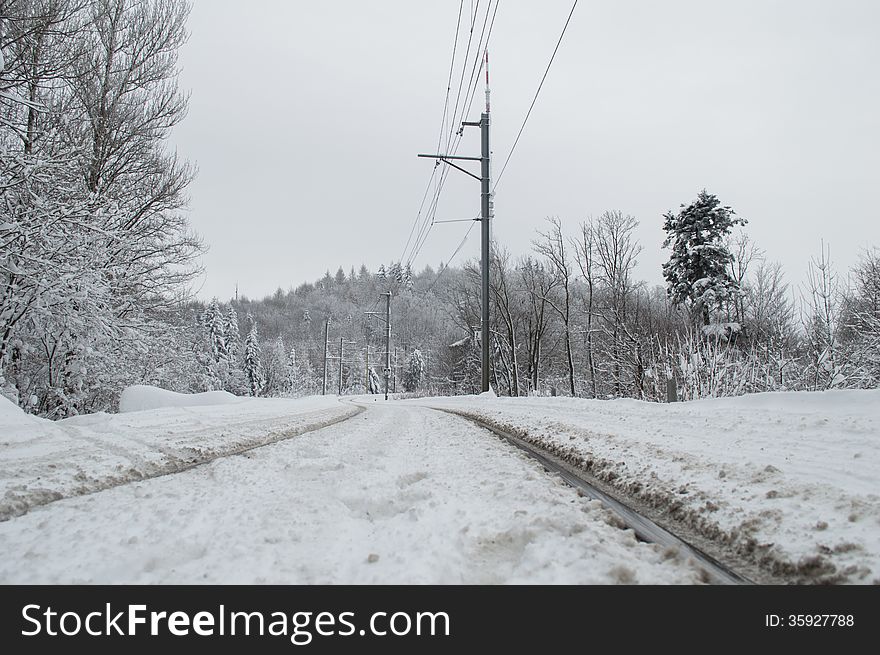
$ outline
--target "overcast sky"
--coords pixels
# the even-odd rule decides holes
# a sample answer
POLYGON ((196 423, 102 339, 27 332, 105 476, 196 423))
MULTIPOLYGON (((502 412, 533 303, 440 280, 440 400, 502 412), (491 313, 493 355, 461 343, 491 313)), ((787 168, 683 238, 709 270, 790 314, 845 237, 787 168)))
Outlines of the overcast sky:
MULTIPOLYGON (((870 0, 781 1, 581 0, 525 131, 495 196, 495 236, 516 255, 525 253, 546 216, 558 216, 571 234, 583 218, 612 208, 636 216, 643 247, 636 275, 653 283, 662 283, 662 213, 694 199, 703 187, 748 220, 748 235, 798 283, 823 237, 841 270, 852 265, 865 245, 880 245, 880 218, 875 198, 880 183, 880 3, 870 0)), ((434 164, 415 155, 436 150, 460 1, 405 1, 195 0, 189 26, 191 37, 181 54, 182 86, 191 91, 190 114, 171 137, 180 154, 196 162, 200 172, 191 189, 191 222, 210 247, 198 296, 229 299, 237 281, 241 293, 254 299, 364 262, 372 271, 401 257, 434 164)), ((496 174, 510 148, 571 7, 571 0, 501 0, 490 40, 492 147, 496 174)), ((442 193, 436 219, 462 218, 479 214, 479 183, 453 170, 442 193)), ((418 270, 448 260, 469 224, 436 224, 413 265, 418 270)), ((473 6, 480 30, 487 0, 466 0, 453 88, 455 94, 473 6)), ((466 131, 459 154, 479 154, 479 130, 466 131)), ((474 230, 455 263, 479 255, 479 230, 474 230)), ((483 96, 482 83, 469 120, 478 120, 483 96)))

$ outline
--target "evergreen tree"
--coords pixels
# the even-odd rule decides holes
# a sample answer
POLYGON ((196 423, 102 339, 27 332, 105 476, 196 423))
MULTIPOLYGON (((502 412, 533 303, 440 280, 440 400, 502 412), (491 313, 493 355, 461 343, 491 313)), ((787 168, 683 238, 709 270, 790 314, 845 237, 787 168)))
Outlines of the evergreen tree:
POLYGON ((707 193, 704 188, 693 203, 685 207, 677 214, 670 212, 664 214, 664 229, 667 235, 662 247, 671 247, 672 251, 669 259, 663 266, 664 277, 667 282, 667 292, 674 305, 688 303, 695 321, 698 316, 704 325, 708 325, 711 310, 741 291, 738 284, 729 274, 728 267, 733 258, 724 241, 734 225, 747 223, 745 219, 735 217, 735 213, 730 207, 722 206, 716 196, 707 193))
POLYGON ((259 396, 264 386, 264 377, 261 362, 261 352, 256 323, 252 315, 248 314, 247 319, 251 326, 245 342, 244 365, 245 373, 248 387, 248 391, 251 396, 259 396))
POLYGON ((224 328, 225 334, 225 343, 229 359, 232 363, 236 363, 241 351, 241 340, 237 312, 231 304, 225 316, 224 328))
POLYGON ((403 381, 404 387, 407 392, 415 392, 421 387, 425 372, 425 364, 423 356, 420 350, 416 349, 411 353, 403 381))
POLYGON ((383 263, 378 267, 377 278, 381 281, 385 281, 388 277, 386 269, 383 263))
POLYGON ((414 282, 413 277, 413 272, 411 263, 408 263, 404 269, 403 278, 403 284, 405 289, 409 291, 413 291, 414 282))
POLYGON ((388 278, 393 282, 399 284, 403 282, 403 269, 401 263, 396 262, 391 265, 388 271, 388 278))
POLYGON ((205 310, 201 317, 201 322, 206 334, 208 350, 208 356, 204 362, 206 366, 205 377, 205 387, 209 390, 223 390, 226 385, 230 367, 230 359, 227 345, 226 328, 226 321, 218 300, 214 298, 205 310))
POLYGON ((228 352, 226 334, 226 322, 217 298, 214 298, 204 312, 202 320, 208 336, 209 348, 212 358, 217 363, 228 361, 228 352))
POLYGON ((286 391, 291 394, 295 394, 298 390, 299 386, 299 372, 297 362, 295 347, 291 347, 287 355, 287 378, 286 391))
POLYGON ((222 381, 222 388, 236 395, 240 395, 246 392, 246 387, 242 362, 243 348, 240 333, 237 312, 231 304, 225 315, 224 323, 225 333, 225 341, 227 352, 227 374, 222 381))

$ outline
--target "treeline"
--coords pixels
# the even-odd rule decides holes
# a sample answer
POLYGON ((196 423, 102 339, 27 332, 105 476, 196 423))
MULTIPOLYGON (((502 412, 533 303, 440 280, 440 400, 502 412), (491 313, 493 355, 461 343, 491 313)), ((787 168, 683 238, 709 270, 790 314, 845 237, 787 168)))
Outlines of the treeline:
POLYGON ((168 323, 179 312, 181 292, 197 271, 196 258, 203 247, 189 229, 183 210, 193 169, 165 145, 168 133, 186 114, 187 96, 177 88, 177 52, 186 39, 187 2, 180 0, 8 0, 0 3, 0 391, 32 412, 55 418, 114 407, 120 388, 135 381, 177 379, 177 369, 189 367, 187 334, 168 323))
MULTIPOLYGON (((680 400, 768 391, 876 387, 880 378, 880 251, 866 249, 859 264, 844 278, 834 269, 825 245, 807 265, 808 283, 791 289, 782 270, 746 235, 746 222, 704 190, 692 203, 664 216, 669 258, 663 269, 666 286, 650 286, 632 277, 642 247, 636 239, 637 219, 612 210, 567 229, 559 219, 550 219, 535 235, 532 252, 516 259, 495 243, 490 266, 492 386, 504 395, 552 394, 597 398, 629 397, 657 401, 668 399, 670 379, 680 400)), ((429 268, 417 274, 399 264, 383 265, 375 275, 363 267, 325 275, 321 280, 257 301, 243 299, 229 303, 230 310, 249 315, 249 324, 260 325, 266 379, 296 382, 267 383, 258 393, 271 395, 319 392, 323 384, 325 333, 328 337, 327 393, 379 392, 384 364, 384 299, 380 294, 392 292, 392 390, 439 394, 474 393, 480 386, 479 345, 479 262, 471 261, 461 267, 429 268)), ((241 385, 223 387, 238 392, 241 385)))

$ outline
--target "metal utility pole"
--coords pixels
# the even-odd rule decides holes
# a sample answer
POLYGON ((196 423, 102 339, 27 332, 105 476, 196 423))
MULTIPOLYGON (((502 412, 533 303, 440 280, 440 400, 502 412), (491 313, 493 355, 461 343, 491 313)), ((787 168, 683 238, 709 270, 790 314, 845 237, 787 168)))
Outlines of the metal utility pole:
POLYGON ((327 379, 328 345, 329 347, 329 333, 330 317, 328 316, 325 325, 325 340, 324 349, 323 372, 322 395, 326 395, 327 379))
POLYGON ((482 190, 481 195, 481 267, 482 275, 481 298, 481 367, 482 391, 486 393, 489 389, 489 281, 490 246, 490 202, 491 198, 490 181, 490 159, 488 97, 488 85, 487 88, 487 111, 481 115, 480 125, 482 146, 481 179, 482 190))
POLYGON ((384 393, 386 402, 388 399, 389 385, 389 381, 391 374, 391 354, 390 350, 391 336, 390 306, 392 293, 389 291, 384 294, 386 297, 386 355, 385 378, 385 386, 384 393))
POLYGON ((490 143, 489 138, 490 116, 490 102, 488 60, 488 50, 485 54, 486 82, 486 107, 478 122, 463 121, 461 125, 479 127, 481 131, 481 157, 458 156, 447 154, 421 154, 417 156, 436 159, 480 181, 481 185, 481 217, 477 220, 481 220, 481 377, 481 390, 486 393, 489 389, 490 373, 489 286, 490 237, 490 220, 492 216, 492 199, 490 173, 490 143), (479 177, 449 160, 481 161, 481 173, 479 177))
POLYGON ((343 373, 344 351, 344 337, 340 336, 339 363, 339 374, 338 391, 338 395, 341 396, 343 389, 343 373))
POLYGON ((369 369, 369 365, 370 347, 368 341, 366 345, 365 370, 365 388, 367 391, 367 393, 370 393, 370 382, 369 369))

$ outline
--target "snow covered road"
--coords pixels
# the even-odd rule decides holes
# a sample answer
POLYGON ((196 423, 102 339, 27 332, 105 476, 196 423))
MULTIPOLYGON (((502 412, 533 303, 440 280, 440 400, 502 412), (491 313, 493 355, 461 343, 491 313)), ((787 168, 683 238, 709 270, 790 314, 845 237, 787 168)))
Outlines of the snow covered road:
POLYGON ((465 420, 413 405, 375 402, 365 412, 342 423, 172 475, 124 484, 85 496, 60 500, 0 523, 0 583, 608 583, 697 583, 703 571, 671 550, 638 542, 630 530, 620 530, 598 502, 587 500, 524 455, 465 420))

